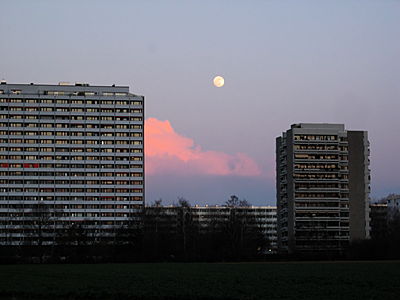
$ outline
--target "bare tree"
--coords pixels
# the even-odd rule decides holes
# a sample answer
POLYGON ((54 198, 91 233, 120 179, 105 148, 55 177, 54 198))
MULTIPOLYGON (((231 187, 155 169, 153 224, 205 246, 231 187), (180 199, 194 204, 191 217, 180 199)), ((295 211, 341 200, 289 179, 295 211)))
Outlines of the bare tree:
POLYGON ((50 207, 50 205, 41 200, 40 200, 33 204, 30 210, 24 209, 24 230, 26 230, 26 235, 25 244, 35 246, 32 250, 35 249, 39 256, 40 262, 43 262, 43 259, 46 254, 46 246, 51 246, 51 250, 52 252, 55 243, 56 235, 56 225, 60 212, 50 207))
POLYGON ((163 202, 162 198, 159 199, 154 201, 151 205, 153 207, 161 207, 163 206, 162 204, 162 200, 163 202))
POLYGON ((186 199, 180 196, 178 199, 178 236, 181 241, 182 257, 183 255, 184 260, 188 260, 188 254, 189 250, 188 247, 189 245, 194 246, 197 232, 196 227, 193 220, 193 214, 191 208, 190 202, 186 199))
POLYGON ((229 207, 248 207, 252 205, 245 199, 240 200, 236 195, 232 195, 225 203, 226 206, 229 207))
POLYGON ((178 206, 182 208, 190 208, 190 206, 191 206, 189 201, 183 197, 178 197, 178 206))
POLYGON ((36 245, 41 246, 53 236, 49 235, 54 231, 51 230, 54 225, 54 221, 49 206, 42 201, 39 201, 32 207, 29 219, 27 220, 28 224, 27 224, 30 229, 31 243, 36 245))

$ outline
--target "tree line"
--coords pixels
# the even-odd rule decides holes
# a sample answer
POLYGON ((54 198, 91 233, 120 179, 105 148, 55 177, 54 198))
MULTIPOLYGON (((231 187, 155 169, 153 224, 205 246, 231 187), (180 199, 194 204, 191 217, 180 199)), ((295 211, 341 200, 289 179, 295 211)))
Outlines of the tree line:
MULTIPOLYGON (((351 244, 347 252, 348 258, 355 259, 400 259, 400 211, 396 208, 386 208, 386 212, 381 218, 380 222, 372 227, 370 239, 356 241, 351 244)), ((382 200, 381 203, 385 203, 382 200)))
POLYGON ((29 236, 23 242, 16 245, 7 242, 7 238, 4 234, 0 249, 0 259, 1 263, 24 262, 49 262, 53 263, 72 262, 136 262, 159 261, 229 261, 256 260, 265 257, 270 242, 255 216, 241 209, 251 205, 245 200, 241 200, 236 196, 232 196, 225 204, 223 217, 219 214, 205 216, 207 221, 202 221, 202 217, 195 213, 187 200, 179 198, 177 204, 171 208, 164 207, 161 200, 156 201, 137 215, 133 216, 121 225, 115 226, 105 233, 104 228, 89 220, 78 222, 59 222, 58 217, 61 212, 55 212, 39 202, 32 210, 31 218, 23 225, 28 228, 29 236))

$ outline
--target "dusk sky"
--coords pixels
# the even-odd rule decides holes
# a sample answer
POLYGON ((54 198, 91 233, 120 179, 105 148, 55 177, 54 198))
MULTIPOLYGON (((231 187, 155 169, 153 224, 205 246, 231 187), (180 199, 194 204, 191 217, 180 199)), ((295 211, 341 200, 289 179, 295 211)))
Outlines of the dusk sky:
POLYGON ((309 122, 344 123, 349 130, 368 130, 371 146, 372 198, 400 192, 400 1, 283 1, 66 1, 18 1, 1 1, 0 34, 0 78, 10 83, 30 83, 87 82, 92 85, 129 85, 131 92, 146 96, 146 200, 148 204, 161 197, 166 205, 175 201, 183 196, 193 204, 223 204, 233 193, 255 205, 275 205, 275 138, 294 123, 309 122), (225 86, 217 89, 211 81, 217 74, 225 77, 225 86))

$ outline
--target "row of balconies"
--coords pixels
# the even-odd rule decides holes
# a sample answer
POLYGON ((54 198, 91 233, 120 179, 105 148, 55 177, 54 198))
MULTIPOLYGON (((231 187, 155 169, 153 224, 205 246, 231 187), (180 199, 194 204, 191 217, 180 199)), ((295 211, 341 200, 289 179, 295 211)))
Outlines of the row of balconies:
POLYGON ((60 196, 68 196, 72 197, 85 196, 98 196, 100 195, 105 197, 108 196, 124 197, 135 196, 143 196, 143 193, 118 193, 114 192, 110 193, 103 193, 95 192, 91 193, 87 192, 78 192, 74 193, 64 192, 39 192, 41 193, 35 192, 0 192, 0 196, 4 195, 11 196, 43 196, 43 197, 47 196, 51 196, 55 195, 60 196))
POLYGON ((349 189, 348 188, 332 187, 296 187, 295 190, 295 192, 304 192, 308 191, 313 192, 340 192, 347 191, 348 193, 349 189))
MULTIPOLYGON (((109 198, 112 200, 76 200, 72 199, 68 200, 44 200, 39 203, 47 205, 51 208, 54 205, 133 205, 138 204, 142 205, 144 201, 140 200, 116 200, 113 198, 109 198)), ((1 205, 18 206, 18 207, 14 209, 20 209, 21 204, 24 208, 29 205, 37 205, 39 200, 20 200, 9 201, 5 200, 1 200, 1 205)), ((6 208, 1 208, 4 209, 6 208)))
POLYGON ((299 196, 295 197, 295 200, 308 200, 313 201, 318 200, 347 200, 350 198, 346 197, 345 197, 341 194, 342 195, 339 195, 344 197, 331 197, 325 196, 305 197, 301 197, 299 196))
MULTIPOLYGON (((1 102, 1 113, 7 112, 10 114, 19 114, 22 110, 14 110, 10 108, 51 108, 55 109, 59 108, 70 109, 83 109, 87 108, 92 109, 106 109, 113 110, 120 109, 118 110, 129 109, 143 109, 145 105, 141 104, 92 104, 84 103, 86 104, 64 103, 19 103, 1 102)), ((51 111, 57 113, 67 113, 70 111, 64 112, 66 111, 51 111)), ((91 112, 85 113, 100 113, 102 112, 91 112)), ((45 111, 39 110, 38 112, 47 112, 45 111)), ((117 113, 124 113, 122 112, 114 112, 117 113)), ((70 113, 75 113, 74 111, 70 113)))
MULTIPOLYGON (((56 148, 51 151, 36 151, 12 150, 11 151, 12 147, 8 147, 9 151, 0 151, 0 155, 8 155, 10 160, 15 160, 11 156, 25 155, 26 156, 32 155, 37 156, 42 156, 38 159, 47 160, 46 156, 54 156, 73 155, 77 156, 81 155, 92 156, 98 156, 100 157, 107 156, 126 157, 124 156, 133 157, 143 157, 143 152, 128 151, 131 150, 135 150, 137 147, 128 148, 130 149, 115 147, 62 147, 56 148), (106 151, 93 151, 95 150, 108 150, 106 151), (119 151, 112 151, 116 149, 119 151)), ((28 148, 27 146, 23 148, 28 148)), ((53 148, 52 146, 48 148, 53 148)), ((112 145, 115 146, 116 144, 112 145)))
MULTIPOLYGON (((20 143, 23 145, 18 147, 14 147, 8 146, 4 147, 8 151, 0 151, 0 154, 6 154, 10 153, 11 154, 25 152, 23 153, 30 152, 35 153, 39 152, 43 154, 54 153, 60 153, 64 152, 64 149, 70 149, 68 148, 77 149, 116 149, 127 150, 142 149, 144 145, 130 144, 84 144, 80 146, 69 144, 39 144, 39 146, 34 146, 30 144, 20 143), (41 150, 37 151, 14 150, 12 150, 16 148, 26 149, 31 148, 51 148, 55 150, 49 151, 41 150)), ((106 152, 94 152, 94 151, 90 153, 108 153, 106 152)), ((115 152, 118 153, 125 153, 123 152, 115 152)), ((129 153, 135 153, 134 151, 129 153)), ((72 152, 71 150, 67 152, 72 152)))
POLYGON ((50 123, 54 122, 70 124, 68 123, 77 124, 82 124, 87 123, 94 124, 103 123, 101 124, 113 123, 124 124, 120 122, 131 124, 139 124, 143 123, 143 113, 129 113, 122 116, 124 114, 116 113, 112 113, 104 114, 100 117, 97 117, 99 113, 82 113, 70 114, 51 112, 22 112, 22 111, 13 117, 6 115, 0 113, 0 123, 4 122, 17 123, 27 123, 33 121, 30 124, 39 122, 50 123))
MULTIPOLYGON (((107 136, 103 135, 93 136, 58 136, 53 134, 51 135, 0 135, 0 139, 4 140, 5 139, 10 139, 10 144, 27 144, 23 142, 14 142, 12 141, 19 140, 23 141, 28 140, 44 140, 67 141, 113 141, 117 142, 124 141, 143 141, 143 137, 137 136, 107 136)), ((54 143, 57 145, 68 145, 68 143, 54 143)), ((116 142, 115 145, 119 145, 116 142)), ((137 143, 132 145, 138 145, 137 143)), ((87 145, 86 143, 82 145, 87 145)), ((55 132, 50 132, 53 133, 55 132)))
POLYGON ((335 225, 329 225, 328 227, 328 223, 323 223, 323 225, 317 223, 311 222, 305 224, 299 223, 297 223, 296 226, 295 230, 298 232, 322 232, 326 230, 329 231, 333 231, 348 232, 350 227, 348 226, 340 225, 340 222, 336 222, 339 224, 335 225))
POLYGON ((297 182, 301 183, 302 182, 310 182, 310 183, 323 181, 324 182, 337 182, 341 180, 342 181, 344 180, 348 181, 348 179, 332 178, 311 178, 313 179, 307 178, 295 178, 293 179, 295 183, 297 182))
MULTIPOLYGON (((102 177, 106 178, 115 177, 140 177, 135 174, 143 174, 143 168, 108 168, 44 168, 24 168, 20 167, 18 168, 0 168, 0 174, 5 173, 10 173, 25 172, 26 176, 26 179, 37 176, 50 177, 50 179, 57 177, 68 180, 67 177, 71 177, 71 180, 74 179, 78 180, 78 176, 79 177, 85 178, 85 176, 90 177, 102 177), (110 173, 117 170, 119 170, 125 173, 131 173, 135 172, 134 174, 122 176, 122 175, 111 175, 104 176, 104 174, 110 173), (87 173, 87 175, 77 174, 75 173, 87 173), (50 173, 57 173, 56 175, 48 174, 50 173), (95 173, 97 175, 91 175, 95 173)), ((20 180, 24 175, 22 174, 20 175, 0 176, 1 179, 7 179, 13 176, 20 180)))
MULTIPOLYGON (((48 116, 63 116, 67 117, 74 116, 114 116, 118 115, 118 117, 122 117, 143 116, 143 112, 99 112, 90 112, 68 111, 60 111, 30 110, 32 111, 26 110, 13 110, 8 107, 0 107, 0 115, 10 116, 9 117, 17 115, 25 115, 48 116)), ((110 108, 108 109, 131 109, 142 110, 142 107, 138 108, 128 107, 124 108, 120 107, 110 108)), ((32 108, 36 109, 41 107, 34 105, 28 106, 19 106, 22 108, 32 108)), ((75 108, 74 106, 63 106, 68 109, 75 108)), ((81 107, 76 107, 76 109, 83 109, 87 107, 85 106, 81 107)), ((59 106, 51 106, 53 107, 46 106, 52 108, 56 108, 59 106)), ((17 106, 12 105, 11 108, 15 107, 17 106)))
POLYGON ((111 184, 54 184, 56 183, 50 184, 42 184, 38 183, 40 184, 0 184, 0 193, 2 192, 1 189, 6 188, 13 188, 17 187, 30 188, 37 188, 35 189, 44 188, 78 188, 97 188, 97 189, 106 187, 111 189, 128 188, 142 188, 145 186, 142 184, 138 185, 128 184, 119 185, 111 184))
MULTIPOLYGON (((110 140, 99 141, 104 143, 93 144, 89 143, 84 144, 80 143, 81 144, 75 143, 62 143, 64 144, 56 143, 41 143, 36 140, 35 143, 18 143, 4 142, 0 142, 0 147, 9 149, 12 148, 33 147, 31 148, 42 147, 49 147, 72 148, 106 148, 104 149, 111 148, 123 148, 136 149, 134 148, 142 149, 144 144, 135 144, 129 143, 131 144, 105 143, 106 142, 113 142, 110 140)), ((70 140, 73 141, 84 141, 82 140, 70 140)), ((58 139, 54 139, 54 141, 58 141, 58 139)), ((128 142, 134 142, 133 140, 128 142)), ((87 141, 92 141, 91 139, 87 141)), ((14 152, 13 150, 9 152, 14 152)), ((8 152, 3 152, 6 154, 8 152)), ((19 152, 15 152, 16 154, 19 152)))
MULTIPOLYGON (((63 216, 61 217, 57 217, 57 222, 69 221, 82 222, 86 221, 87 220, 93 220, 101 222, 104 221, 125 221, 130 220, 130 216, 122 217, 109 217, 95 216, 97 217, 77 216, 75 217, 71 216, 67 217, 63 216)), ((0 217, 0 221, 2 220, 6 221, 10 221, 10 217, 0 217)), ((25 221, 32 220, 32 218, 26 218, 25 221)))
MULTIPOLYGON (((125 113, 121 110, 126 110, 139 109, 143 108, 143 102, 138 102, 130 104, 115 104, 117 105, 109 104, 90 104, 84 103, 80 104, 76 103, 45 103, 13 102, 4 102, 0 101, 0 111, 7 111, 13 113, 21 111, 20 109, 28 109, 28 111, 32 111, 31 109, 43 108, 58 109, 56 108, 73 109, 83 109, 87 108, 92 109, 99 110, 101 111, 85 111, 91 113, 96 112, 101 113, 102 108, 106 113, 109 110, 119 110, 118 113, 125 113)), ((37 110, 43 112, 49 112, 46 110, 37 110)), ((56 112, 64 112, 62 111, 53 111, 56 112)), ((78 112, 76 111, 70 111, 73 112, 78 112)))
MULTIPOLYGON (((65 176, 56 175, 58 176, 32 175, 22 175, 18 176, 0 176, 0 180, 3 179, 15 179, 15 180, 19 179, 24 180, 24 179, 53 180, 103 180, 128 180, 133 178, 136 180, 143 180, 143 177, 139 176, 72 176, 67 175, 65 176)), ((111 170, 113 169, 108 169, 111 170)))
POLYGON ((129 129, 123 128, 89 128, 91 127, 83 128, 77 128, 80 129, 85 129, 83 130, 77 130, 76 128, 64 127, 14 127, 6 126, 8 127, 0 126, 0 131, 6 131, 13 132, 17 131, 23 133, 26 131, 29 132, 35 131, 44 132, 50 131, 55 133, 60 132, 72 132, 76 133, 78 132, 82 134, 86 132, 91 133, 112 133, 116 132, 127 133, 139 133, 143 132, 143 128, 127 128, 129 129))
MULTIPOLYGON (((121 170, 122 171, 132 172, 132 170, 136 172, 143 172, 143 161, 136 161, 128 162, 118 161, 118 164, 115 164, 115 167, 109 167, 114 166, 113 161, 88 161, 93 163, 93 164, 86 163, 86 161, 81 161, 83 165, 87 166, 78 168, 72 165, 79 165, 78 161, 74 161, 74 163, 70 163, 71 167, 60 167, 48 166, 44 167, 39 165, 37 167, 37 161, 29 161, 31 162, 23 161, 17 162, 13 161, 12 163, 0 163, 0 171, 33 171, 38 172, 43 171, 44 173, 57 171, 58 172, 79 172, 77 173, 85 172, 89 173, 106 172, 121 170), (89 167, 93 165, 101 167, 99 168, 89 167), (15 168, 15 163, 16 164, 22 165, 15 168), (127 166, 123 168, 117 166, 127 166), (9 164, 5 166, 3 164, 9 164), (96 164, 93 162, 98 162, 96 164)), ((47 164, 55 165, 61 161, 55 161, 52 163, 47 164)), ((42 165, 46 163, 41 162, 42 165)))
POLYGON ((322 222, 335 221, 339 222, 341 221, 345 222, 349 221, 349 217, 347 216, 331 216, 323 217, 319 216, 311 217, 300 217, 296 216, 295 219, 296 222, 302 222, 307 223, 305 222, 312 223, 322 222))
MULTIPOLYGON (((33 232, 36 230, 27 224, 23 224, 19 225, 17 224, 9 227, 4 227, 0 226, 0 237, 4 237, 2 238, 13 236, 13 237, 20 236, 26 236, 26 232, 33 232)), ((108 231, 109 230, 115 230, 119 224, 111 225, 107 224, 89 225, 84 224, 83 228, 88 230, 92 230, 96 232, 108 231)), ((42 231, 46 231, 48 233, 52 233, 59 230, 64 230, 73 224, 68 220, 65 225, 59 225, 59 223, 52 224, 42 231)), ((127 220, 122 220, 125 221, 127 220)))
MULTIPOLYGON (((340 210, 344 210, 339 207, 339 205, 337 206, 329 206, 331 207, 319 206, 308 207, 300 206, 296 206, 296 212, 304 211, 306 212, 319 210, 317 211, 331 211, 340 210)), ((346 208, 347 210, 349 209, 347 208, 346 208)))
POLYGON ((128 213, 133 212, 142 211, 141 207, 142 203, 130 205, 124 202, 126 208, 119 208, 116 206, 122 206, 120 201, 118 204, 114 204, 115 208, 109 208, 114 205, 109 203, 100 205, 96 204, 96 209, 89 204, 84 205, 80 208, 63 208, 66 207, 74 206, 73 202, 70 202, 69 205, 53 204, 55 205, 48 205, 40 207, 36 206, 32 207, 33 205, 30 207, 3 208, 0 209, 0 213, 4 216, 10 216, 14 217, 23 216, 28 216, 32 214, 42 210, 49 213, 54 214, 72 213, 83 212, 115 212, 128 213))
MULTIPOLYGON (((296 235, 296 241, 313 241, 317 242, 326 241, 335 241, 348 240, 349 238, 349 236, 342 236, 334 235, 336 236, 324 237, 326 236, 316 237, 311 237, 313 236, 307 237, 297 237, 296 235)), ((319 245, 321 248, 325 248, 327 246, 323 245, 319 245)), ((318 243, 316 244, 318 247, 318 243)))

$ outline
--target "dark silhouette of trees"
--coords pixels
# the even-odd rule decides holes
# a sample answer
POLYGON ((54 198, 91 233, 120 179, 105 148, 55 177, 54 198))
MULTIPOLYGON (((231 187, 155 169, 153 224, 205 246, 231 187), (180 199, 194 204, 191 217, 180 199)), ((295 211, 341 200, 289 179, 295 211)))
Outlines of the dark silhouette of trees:
POLYGON ((195 223, 193 217, 193 213, 189 202, 184 198, 180 197, 178 200, 178 208, 177 206, 178 214, 177 239, 180 245, 179 256, 185 261, 193 259, 196 255, 196 246, 199 241, 199 237, 198 224, 195 223))
MULTIPOLYGON (((369 240, 356 241, 351 244, 346 255, 350 258, 363 259, 400 259, 400 212, 398 208, 394 208, 387 207, 384 216, 384 220, 379 214, 371 215, 372 218, 376 218, 372 224, 376 227, 370 231, 374 233, 369 240)), ((391 194, 384 198, 380 199, 377 203, 386 204, 388 200, 392 199, 398 195, 391 194)))
POLYGON ((132 213, 130 218, 111 231, 91 219, 71 222, 62 218, 62 211, 58 212, 43 202, 39 202, 29 211, 25 210, 25 214, 29 216, 25 224, 29 238, 24 246, 23 261, 30 262, 32 257, 40 258, 40 262, 125 262, 148 261, 211 261, 252 260, 262 258, 266 237, 255 215, 250 212, 250 203, 235 196, 231 196, 225 206, 205 207, 192 207, 187 199, 179 197, 175 206, 163 206, 162 199, 154 201, 151 206, 136 214, 132 213), (105 231, 108 236, 103 236, 105 231))
POLYGON ((249 207, 252 205, 245 199, 240 200, 236 195, 232 195, 225 203, 226 206, 229 207, 249 207))
POLYGON ((246 209, 248 206, 234 207, 229 208, 229 219, 223 224, 224 233, 227 237, 229 242, 229 258, 236 260, 256 258, 258 256, 260 256, 267 247, 268 243, 268 239, 260 226, 258 221, 255 216, 246 209))
POLYGON ((40 247, 46 242, 52 241, 53 239, 50 234, 55 232, 51 229, 55 227, 54 226, 55 216, 52 216, 49 206, 42 201, 38 201, 32 208, 30 214, 27 219, 26 224, 28 228, 28 232, 29 238, 26 242, 36 245, 40 247))
POLYGON ((142 243, 143 252, 142 253, 145 260, 155 261, 166 260, 170 259, 171 257, 175 257, 177 245, 176 240, 176 233, 178 222, 175 208, 168 209, 162 206, 162 199, 158 199, 151 206, 146 208, 143 218, 143 230, 144 228, 142 243))

